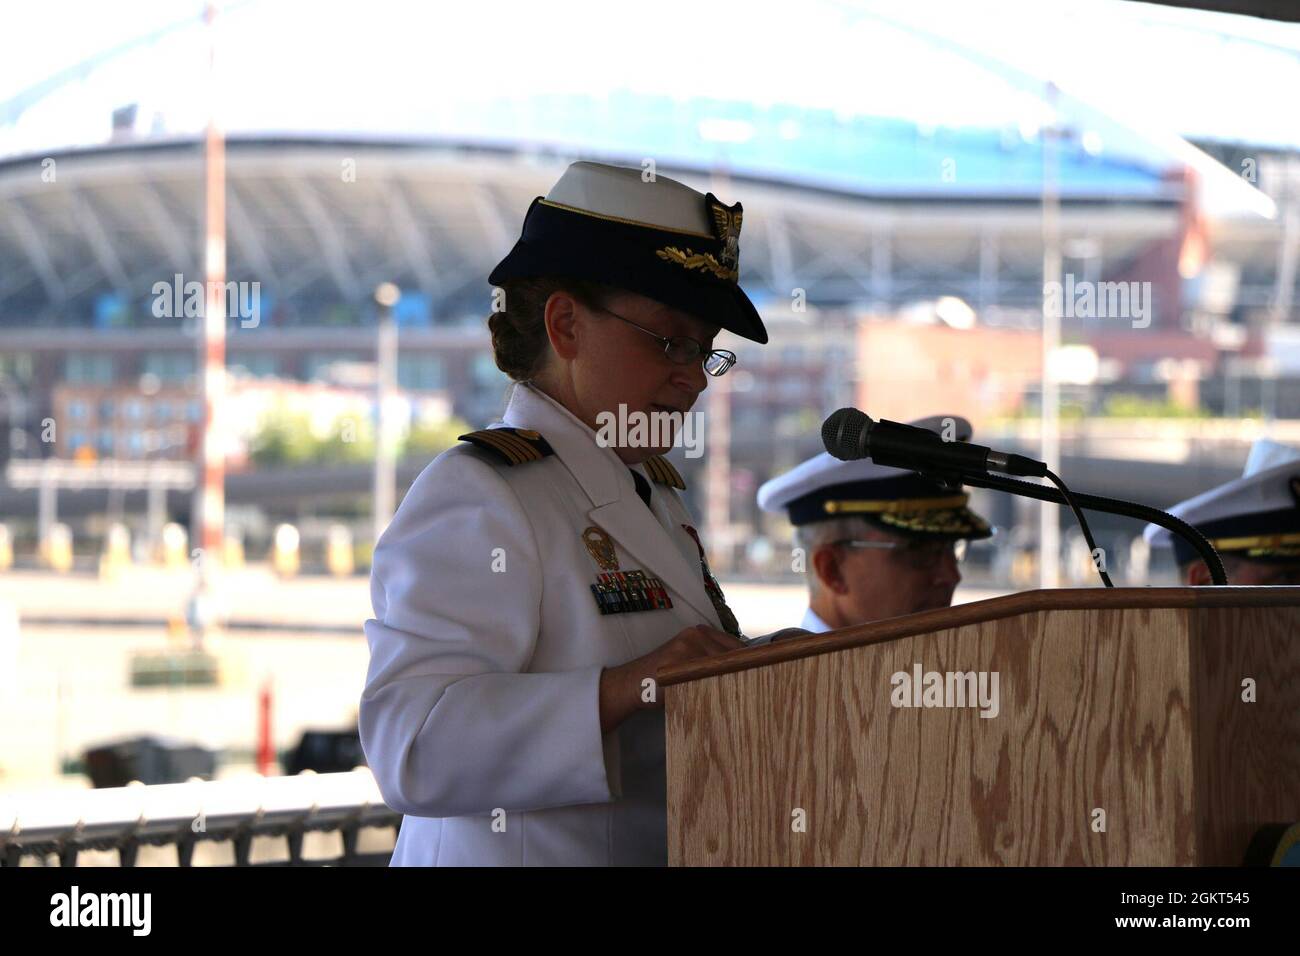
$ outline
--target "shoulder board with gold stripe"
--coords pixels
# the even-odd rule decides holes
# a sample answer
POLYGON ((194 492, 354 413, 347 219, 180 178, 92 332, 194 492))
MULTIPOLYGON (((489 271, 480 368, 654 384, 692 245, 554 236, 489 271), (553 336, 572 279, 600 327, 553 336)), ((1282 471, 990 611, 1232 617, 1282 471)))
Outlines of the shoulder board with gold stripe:
POLYGON ((683 491, 686 486, 680 474, 667 458, 663 456, 654 456, 643 463, 646 471, 650 478, 657 483, 667 485, 683 491))
POLYGON ((513 466, 533 462, 554 454, 553 449, 539 433, 530 429, 503 427, 485 429, 458 436, 458 440, 467 441, 491 453, 507 466, 513 466))

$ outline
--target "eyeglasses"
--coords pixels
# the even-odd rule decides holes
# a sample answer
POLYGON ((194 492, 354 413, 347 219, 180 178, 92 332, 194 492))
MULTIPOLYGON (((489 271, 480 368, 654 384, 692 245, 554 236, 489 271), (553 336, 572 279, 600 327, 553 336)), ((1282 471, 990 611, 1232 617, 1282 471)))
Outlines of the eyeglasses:
POLYGON ((852 539, 842 539, 830 543, 834 545, 858 549, 882 549, 893 550, 897 558, 908 567, 919 570, 931 567, 950 554, 959 564, 963 561, 967 552, 968 540, 962 539, 926 542, 922 541, 891 541, 852 539))
POLYGON ((643 327, 621 315, 604 307, 594 306, 596 310, 609 314, 644 332, 663 344, 665 355, 676 364, 689 365, 703 358, 703 365, 706 372, 715 377, 723 375, 737 363, 737 357, 734 352, 717 349, 706 351, 701 343, 694 339, 684 336, 665 337, 643 327))

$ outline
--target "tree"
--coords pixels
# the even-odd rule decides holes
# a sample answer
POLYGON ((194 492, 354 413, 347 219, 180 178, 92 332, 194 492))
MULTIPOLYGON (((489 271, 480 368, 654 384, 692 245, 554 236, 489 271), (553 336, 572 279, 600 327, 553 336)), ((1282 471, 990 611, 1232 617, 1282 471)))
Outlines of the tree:
POLYGON ((318 451, 318 443, 311 431, 309 418, 305 413, 288 411, 278 408, 269 411, 261 417, 258 430, 250 442, 249 457, 257 466, 262 467, 303 464, 314 460, 318 451))
POLYGON ((432 458, 458 442, 458 436, 473 430, 469 423, 454 417, 438 422, 421 421, 413 425, 401 451, 401 457, 432 458))

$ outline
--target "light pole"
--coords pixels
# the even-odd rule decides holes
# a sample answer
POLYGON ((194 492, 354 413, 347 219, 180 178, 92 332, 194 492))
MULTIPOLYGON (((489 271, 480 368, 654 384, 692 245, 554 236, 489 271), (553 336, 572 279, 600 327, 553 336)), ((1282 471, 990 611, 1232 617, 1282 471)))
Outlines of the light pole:
MULTIPOLYGON (((1057 111, 1057 87, 1049 81, 1045 93, 1050 116, 1048 125, 1042 129, 1042 195, 1043 286, 1042 377, 1040 421, 1041 457, 1049 469, 1059 474, 1059 392, 1053 365, 1060 341, 1060 316, 1054 305, 1056 298, 1047 294, 1050 288, 1060 288, 1062 267, 1059 220, 1060 204, 1057 177, 1056 138, 1059 130, 1057 111)), ((1040 505, 1040 588, 1047 589, 1059 587, 1059 526, 1058 506, 1043 501, 1040 505)))
POLYGON ((373 495, 373 540, 375 544, 391 519, 395 506, 395 450, 390 439, 391 427, 389 407, 396 389, 397 333, 391 310, 400 298, 400 291, 396 285, 386 282, 375 288, 374 298, 378 307, 376 398, 376 442, 373 495))

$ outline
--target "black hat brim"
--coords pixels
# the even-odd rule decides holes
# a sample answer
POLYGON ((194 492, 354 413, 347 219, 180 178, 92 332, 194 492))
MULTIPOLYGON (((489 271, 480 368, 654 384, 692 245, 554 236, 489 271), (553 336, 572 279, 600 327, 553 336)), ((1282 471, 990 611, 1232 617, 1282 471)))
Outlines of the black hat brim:
MULTIPOLYGON (((1260 562, 1295 562, 1300 560, 1300 554, 1294 545, 1280 546, 1256 545, 1240 543, 1255 538, 1300 533, 1300 506, 1274 510, 1229 516, 1211 521, 1197 523, 1195 527, 1204 535, 1221 554, 1260 562), (1224 541, 1239 542, 1231 546, 1225 546, 1224 541)), ((1200 558, 1199 552, 1180 536, 1171 537, 1176 563, 1181 566, 1200 558)))
POLYGON ((952 502, 946 507, 901 507, 906 499, 932 499, 951 498, 955 493, 918 473, 908 472, 893 477, 873 478, 823 485, 784 505, 792 524, 798 526, 837 518, 860 517, 881 530, 911 537, 979 540, 991 537, 994 533, 990 523, 963 503, 952 502))

